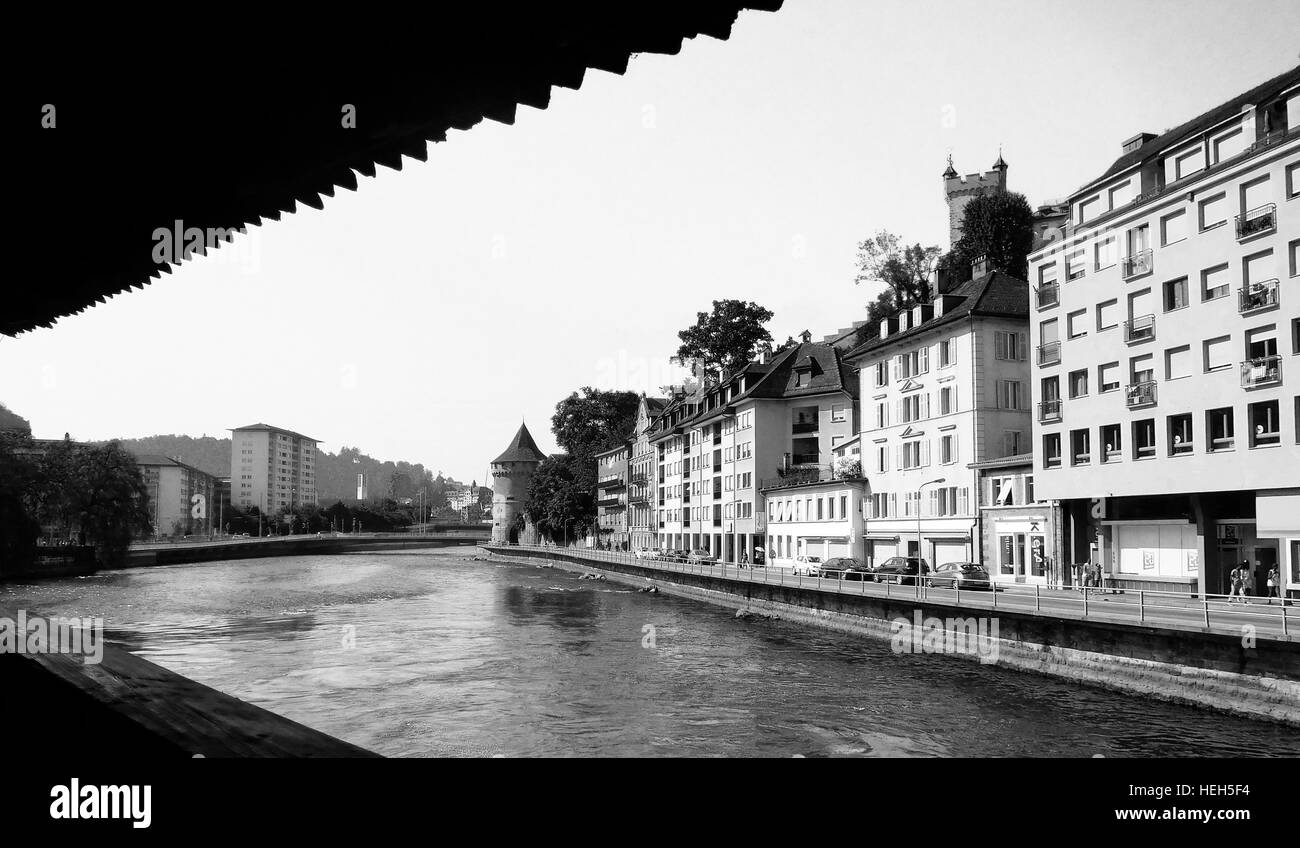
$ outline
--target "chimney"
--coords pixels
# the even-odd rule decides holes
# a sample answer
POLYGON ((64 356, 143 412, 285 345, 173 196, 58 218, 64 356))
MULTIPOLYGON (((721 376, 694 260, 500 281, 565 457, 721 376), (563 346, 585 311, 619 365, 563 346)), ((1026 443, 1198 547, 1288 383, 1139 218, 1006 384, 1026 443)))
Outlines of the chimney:
POLYGON ((1122 145, 1122 153, 1128 153, 1140 148, 1144 145, 1157 137, 1154 133, 1142 132, 1124 141, 1122 145))

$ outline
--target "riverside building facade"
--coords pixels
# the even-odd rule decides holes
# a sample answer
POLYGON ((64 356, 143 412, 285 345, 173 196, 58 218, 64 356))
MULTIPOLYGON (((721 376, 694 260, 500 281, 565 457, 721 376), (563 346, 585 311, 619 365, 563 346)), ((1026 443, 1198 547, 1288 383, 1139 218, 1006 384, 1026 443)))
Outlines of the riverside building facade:
POLYGON ((232 503, 241 508, 256 507, 264 513, 274 513, 283 508, 295 508, 302 505, 315 505, 317 501, 316 454, 317 440, 295 432, 261 423, 232 430, 231 449, 232 503))
POLYGON ((659 548, 704 549, 725 562, 755 561, 755 549, 768 546, 763 481, 817 473, 831 462, 833 449, 852 438, 857 426, 857 376, 834 346, 810 341, 806 340, 772 356, 769 347, 735 374, 706 379, 699 389, 673 397, 652 425, 649 440, 655 451, 655 520, 659 548))
POLYGON ((650 440, 650 433, 655 420, 663 412, 666 400, 644 397, 639 402, 634 432, 631 441, 631 455, 629 465, 627 521, 630 546, 634 550, 655 548, 658 544, 657 529, 654 525, 654 481, 656 470, 655 449, 650 440))
POLYGON ((628 550, 630 543, 628 520, 628 491, 631 445, 624 443, 595 456, 597 468, 597 542, 602 546, 617 550, 628 550))
POLYGON ((1252 567, 1253 593, 1263 594, 1267 571, 1278 565, 1291 592, 1300 590, 1300 288, 1297 251, 1300 246, 1300 73, 1297 67, 1158 136, 1145 132, 1127 140, 1113 166, 1072 194, 1065 237, 1030 254, 1030 277, 1035 286, 1033 388, 1035 406, 1034 479, 1038 497, 1060 502, 1068 560, 1099 562, 1115 585, 1202 593, 1227 593, 1229 572, 1243 561, 1252 567))

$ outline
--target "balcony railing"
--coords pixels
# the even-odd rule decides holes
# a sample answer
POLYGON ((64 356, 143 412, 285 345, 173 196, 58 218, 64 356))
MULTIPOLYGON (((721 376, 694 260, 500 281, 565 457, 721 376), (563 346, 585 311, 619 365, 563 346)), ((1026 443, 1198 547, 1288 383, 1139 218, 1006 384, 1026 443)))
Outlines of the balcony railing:
POLYGON ((598 479, 598 488, 607 489, 612 489, 621 488, 625 485, 624 478, 620 475, 615 475, 598 479))
POLYGON ((605 497, 597 500, 597 506, 606 509, 623 508, 623 501, 618 497, 605 497))
POLYGON ((640 472, 632 472, 629 478, 629 482, 633 484, 644 483, 648 482, 648 476, 646 472, 642 471, 640 472))
POLYGON ((1061 410, 1061 401, 1058 399, 1040 402, 1038 405, 1038 418, 1039 422, 1059 421, 1062 417, 1061 410))
POLYGON ((1153 253, 1151 249, 1147 249, 1126 257, 1121 261, 1122 277, 1127 280, 1151 273, 1153 268, 1153 253))
POLYGON ((1038 365, 1043 366, 1056 364, 1061 361, 1061 343, 1057 341, 1044 343, 1038 347, 1038 365))
POLYGON ((1133 317, 1131 320, 1124 322, 1124 338, 1127 343, 1133 343, 1151 340, 1155 338, 1155 314, 1133 317))
POLYGON ((1153 380, 1130 384, 1126 389, 1126 406, 1131 409, 1155 405, 1157 401, 1157 383, 1153 380))
POLYGON ((1255 208, 1235 217, 1236 236, 1239 241, 1276 230, 1277 221, 1276 210, 1276 204, 1270 203, 1255 208))
POLYGON ((1241 383, 1244 388, 1280 383, 1282 379, 1282 357, 1275 355, 1249 359, 1241 363, 1241 383))
POLYGON ((1278 278, 1260 282, 1252 283, 1239 289, 1239 313, 1244 314, 1277 306, 1279 302, 1280 287, 1278 278))
POLYGON ((1059 301, 1059 285, 1054 282, 1049 284, 1044 284, 1038 288, 1036 294, 1037 302, 1037 306, 1041 308, 1058 305, 1059 301))
POLYGON ((812 421, 810 422, 795 422, 792 426, 792 434, 801 434, 814 433, 818 432, 818 422, 812 421))

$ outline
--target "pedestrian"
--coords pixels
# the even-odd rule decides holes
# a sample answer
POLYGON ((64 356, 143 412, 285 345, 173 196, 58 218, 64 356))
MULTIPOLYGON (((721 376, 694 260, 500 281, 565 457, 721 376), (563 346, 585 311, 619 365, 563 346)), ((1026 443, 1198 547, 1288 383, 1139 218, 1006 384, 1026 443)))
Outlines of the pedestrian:
POLYGON ((1271 605, 1273 597, 1278 597, 1281 602, 1280 589, 1280 578, 1278 566, 1274 565, 1268 572, 1266 583, 1268 602, 1271 605))
POLYGON ((1246 599, 1246 588, 1249 571, 1248 562, 1244 561, 1230 573, 1230 588, 1229 603, 1235 603, 1239 597, 1241 603, 1247 603, 1246 599))

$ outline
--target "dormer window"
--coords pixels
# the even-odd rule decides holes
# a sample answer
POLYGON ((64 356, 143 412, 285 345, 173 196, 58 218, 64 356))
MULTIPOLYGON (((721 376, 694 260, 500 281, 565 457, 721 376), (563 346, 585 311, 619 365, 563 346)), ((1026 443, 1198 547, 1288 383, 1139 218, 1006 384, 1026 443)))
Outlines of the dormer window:
POLYGON ((810 385, 812 378, 822 373, 822 370, 816 360, 810 356, 803 356, 794 366, 794 383, 795 387, 805 387, 810 385))

